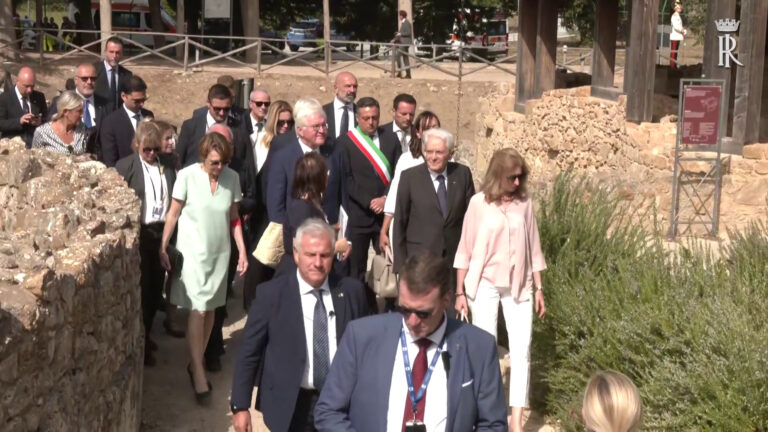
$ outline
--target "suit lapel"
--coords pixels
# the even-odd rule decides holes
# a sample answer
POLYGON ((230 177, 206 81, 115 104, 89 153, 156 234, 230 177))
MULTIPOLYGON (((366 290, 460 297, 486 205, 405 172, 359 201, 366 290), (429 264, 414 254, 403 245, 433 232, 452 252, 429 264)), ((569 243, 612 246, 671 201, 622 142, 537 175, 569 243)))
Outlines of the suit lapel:
POLYGON ((456 165, 448 161, 447 168, 447 180, 446 178, 447 186, 447 210, 448 212, 445 219, 448 220, 452 213, 455 206, 456 199, 459 195, 458 185, 456 177, 456 165))
POLYGON ((449 318, 446 329, 447 350, 450 360, 450 370, 448 374, 447 384, 448 406, 448 415, 446 423, 446 431, 453 430, 462 385, 472 379, 470 372, 467 367, 468 363, 465 340, 461 335, 455 334, 460 325, 458 321, 449 318))
POLYGON ((303 356, 300 361, 305 368, 308 357, 306 350, 307 342, 304 327, 304 321, 301 298, 297 277, 295 273, 291 272, 288 278, 290 282, 286 288, 280 291, 283 293, 283 305, 287 313, 283 322, 287 324, 287 329, 289 333, 289 338, 300 342, 301 349, 299 351, 303 356))
POLYGON ((377 399, 374 405, 375 409, 376 421, 372 424, 381 425, 380 430, 385 430, 391 387, 393 368, 399 344, 400 332, 402 328, 402 318, 400 314, 394 313, 390 313, 391 319, 388 320, 384 329, 382 329, 382 335, 381 340, 387 342, 378 344, 377 354, 374 358, 377 363, 371 370, 377 371, 373 389, 383 389, 383 391, 376 391, 377 399))
POLYGON ((350 311, 347 310, 348 303, 345 299, 343 290, 339 286, 339 280, 331 273, 329 276, 329 280, 330 292, 334 309, 335 315, 336 336, 337 344, 340 343, 342 335, 347 323, 350 311))

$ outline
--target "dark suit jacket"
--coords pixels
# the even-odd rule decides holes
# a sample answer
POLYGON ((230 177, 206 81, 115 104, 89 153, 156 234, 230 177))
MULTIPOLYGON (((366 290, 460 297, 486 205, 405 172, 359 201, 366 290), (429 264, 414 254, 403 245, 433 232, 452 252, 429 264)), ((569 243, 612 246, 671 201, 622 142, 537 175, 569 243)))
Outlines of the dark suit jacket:
MULTIPOLYGON (((371 200, 387 194, 389 186, 383 182, 366 156, 362 153, 348 136, 339 137, 337 145, 340 151, 344 151, 341 157, 342 162, 346 192, 348 196, 348 203, 349 227, 355 229, 364 229, 379 230, 383 220, 383 213, 375 214, 369 207, 371 200)), ((383 129, 379 128, 377 132, 379 137, 380 149, 390 164, 391 170, 390 175, 394 175, 396 163, 401 154, 400 142, 393 138, 392 134, 385 134, 383 129)))
MULTIPOLYGON (((95 95, 104 100, 107 101, 105 107, 107 115, 123 105, 122 99, 119 96, 119 88, 117 95, 113 95, 109 86, 109 81, 103 59, 93 64, 96 70, 97 78, 95 84, 95 95)), ((121 65, 118 65, 117 76, 118 74, 118 86, 125 82, 125 80, 132 76, 132 72, 121 65)))
POLYGON ((293 238, 299 226, 307 219, 314 218, 324 219, 325 215, 321 208, 317 207, 306 200, 291 198, 288 203, 287 214, 287 222, 283 226, 284 251, 288 252, 292 250, 293 238))
MULTIPOLYGON (((137 152, 118 161, 115 167, 117 171, 126 181, 129 187, 134 190, 141 201, 142 209, 142 213, 145 209, 145 193, 144 170, 140 160, 140 156, 137 152)), ((172 197, 172 192, 176 177, 176 172, 171 158, 161 154, 158 160, 163 167, 163 174, 169 189, 165 193, 172 197)))
POLYGON ((471 198, 475 193, 471 172, 468 167, 454 162, 449 162, 447 166, 447 201, 448 213, 447 218, 443 219, 433 182, 426 164, 422 164, 403 171, 398 186, 393 231, 394 271, 398 271, 408 257, 427 250, 452 262, 460 239, 465 212, 471 198))
MULTIPOLYGON (((284 144, 279 149, 271 148, 262 170, 267 170, 267 182, 266 186, 267 208, 269 220, 276 223, 285 224, 287 220, 286 212, 288 204, 291 198, 291 189, 294 177, 296 163, 304 155, 297 136, 293 134, 288 137, 292 137, 292 142, 284 144)), ((333 224, 337 222, 341 199, 339 195, 341 178, 340 168, 336 163, 336 159, 331 157, 328 161, 330 171, 329 182, 323 202, 323 209, 328 218, 329 223, 333 224)))
MULTIPOLYGON (((232 105, 229 117, 231 117, 233 123, 240 125, 241 127, 245 127, 245 123, 249 123, 248 128, 251 128, 249 121, 244 121, 248 119, 249 112, 246 110, 236 105, 232 105)), ((193 112, 193 117, 200 115, 206 115, 208 111, 207 105, 194 109, 193 112)))
MULTIPOLYGON (((333 106, 333 102, 323 105, 323 109, 326 115, 326 120, 328 124, 328 137, 326 141, 326 145, 330 145, 332 147, 336 139, 337 139, 336 134, 335 124, 336 124, 334 107, 333 106)), ((353 120, 355 126, 357 126, 357 122, 355 114, 356 112, 356 104, 353 103, 353 112, 349 113, 353 120)))
MULTIPOLYGON (((393 130, 393 126, 394 122, 389 122, 389 123, 379 126, 384 129, 384 133, 394 138, 391 138, 397 141, 400 142, 400 138, 397 135, 393 130)), ((409 151, 409 149, 402 149, 402 144, 400 149, 404 151, 403 152, 409 151)), ((410 147, 410 140, 408 143, 408 147, 410 147)), ((411 134, 411 139, 413 139, 413 134, 411 134)))
MULTIPOLYGON (((20 102, 17 98, 15 84, 0 94, 0 137, 5 138, 21 137, 25 141, 27 149, 31 147, 32 140, 36 126, 28 125, 21 126, 20 120, 24 113, 20 102)), ((33 91, 29 98, 30 112, 34 114, 40 114, 43 120, 47 118, 47 109, 46 100, 44 94, 38 91, 33 91)))
MULTIPOLYGON (((121 108, 112 112, 100 123, 98 128, 99 132, 98 146, 101 148, 101 159, 104 164, 109 167, 113 167, 121 159, 134 153, 132 146, 132 142, 135 132, 133 125, 133 121, 128 115, 125 109, 121 108)), ((141 109, 141 115, 142 119, 154 117, 153 113, 149 110, 141 109)))
MULTIPOLYGON (((231 401, 232 409, 247 409, 250 405, 254 385, 258 383, 259 389, 255 407, 263 413, 265 423, 272 432, 287 431, 292 417, 307 359, 306 341, 298 282, 296 273, 292 271, 259 286, 249 312, 242 343, 235 365, 231 401), (261 365, 262 375, 257 378, 257 371, 261 365)), ((334 307, 337 341, 341 339, 349 321, 367 315, 367 306, 363 286, 359 281, 348 278, 339 279, 330 274, 329 283, 334 307)))
MULTIPOLYGON (((348 325, 334 359, 315 409, 315 427, 322 432, 342 432, 347 431, 384 432, 393 428, 386 425, 391 381, 403 320, 400 314, 388 313, 357 320, 348 325)), ((490 334, 476 327, 448 318, 445 336, 447 361, 443 360, 446 367, 448 400, 446 432, 485 431, 507 432, 505 395, 501 377, 495 340, 490 334)))

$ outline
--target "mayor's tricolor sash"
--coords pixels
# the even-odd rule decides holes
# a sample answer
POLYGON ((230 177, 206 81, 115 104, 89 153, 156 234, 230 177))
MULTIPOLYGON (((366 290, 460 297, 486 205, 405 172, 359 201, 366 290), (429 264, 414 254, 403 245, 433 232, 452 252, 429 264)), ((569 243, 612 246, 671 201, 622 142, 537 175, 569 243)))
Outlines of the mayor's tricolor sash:
POLYGON ((377 146, 375 145, 370 137, 362 132, 359 126, 348 132, 348 136, 357 147, 369 161, 372 165, 384 184, 388 186, 391 181, 391 168, 389 162, 377 146))

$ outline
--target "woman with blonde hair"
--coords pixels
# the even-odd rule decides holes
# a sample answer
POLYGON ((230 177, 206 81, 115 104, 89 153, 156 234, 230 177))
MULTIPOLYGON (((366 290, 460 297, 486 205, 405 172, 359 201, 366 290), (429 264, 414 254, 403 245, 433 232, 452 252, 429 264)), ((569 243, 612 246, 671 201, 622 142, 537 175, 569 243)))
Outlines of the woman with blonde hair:
POLYGON ((634 432, 640 428, 642 413, 642 401, 638 390, 634 383, 622 373, 610 370, 597 372, 590 380, 585 391, 582 413, 586 429, 591 432, 634 432))
POLYGON ((266 159, 273 139, 277 136, 288 132, 293 129, 294 121, 290 104, 283 100, 278 100, 271 104, 266 119, 265 132, 260 138, 254 149, 256 158, 257 172, 261 171, 261 169, 266 159))
POLYGON ((453 264, 457 271, 457 282, 455 310, 461 315, 466 315, 468 306, 472 313, 472 323, 497 337, 498 308, 501 303, 508 333, 510 366, 509 403, 511 414, 508 419, 510 432, 522 432, 522 409, 527 406, 530 362, 529 355, 534 307, 540 319, 546 312, 540 272, 547 267, 541 249, 533 206, 526 188, 529 169, 521 155, 511 147, 495 151, 493 155, 480 191, 470 200, 463 223, 461 236, 453 264))
POLYGON ((83 99, 73 91, 64 91, 59 97, 56 104, 57 112, 50 121, 40 126, 35 130, 31 147, 45 149, 51 152, 74 155, 86 154, 89 135, 86 127, 81 120, 83 114, 84 104, 83 99))

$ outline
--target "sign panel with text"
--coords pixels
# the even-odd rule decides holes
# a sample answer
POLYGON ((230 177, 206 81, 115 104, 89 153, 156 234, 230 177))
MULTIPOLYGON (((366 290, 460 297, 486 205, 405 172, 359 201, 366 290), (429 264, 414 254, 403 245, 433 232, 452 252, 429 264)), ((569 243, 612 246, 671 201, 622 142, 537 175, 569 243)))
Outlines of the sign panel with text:
POLYGON ((717 85, 687 85, 684 89, 681 124, 681 145, 718 145, 721 111, 721 101, 722 87, 717 85))

